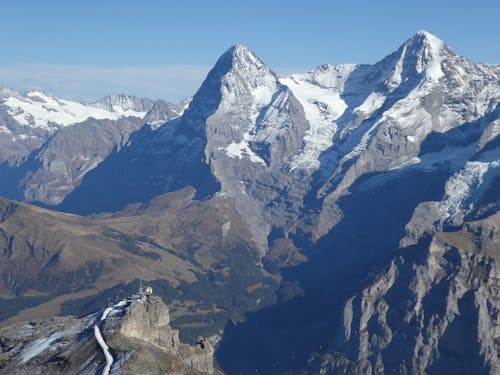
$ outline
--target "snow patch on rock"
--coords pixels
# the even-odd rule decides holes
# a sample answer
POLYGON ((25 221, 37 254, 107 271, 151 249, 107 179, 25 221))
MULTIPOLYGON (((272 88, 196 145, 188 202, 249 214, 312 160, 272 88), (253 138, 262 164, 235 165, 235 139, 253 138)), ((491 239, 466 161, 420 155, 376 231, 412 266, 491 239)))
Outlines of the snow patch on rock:
POLYGON ((340 92, 330 88, 326 88, 312 82, 308 78, 311 73, 303 75, 293 75, 289 77, 281 77, 280 82, 288 87, 299 101, 303 107, 305 116, 309 123, 310 127, 307 131, 304 140, 305 144, 304 148, 300 154, 295 156, 290 165, 290 169, 303 168, 318 169, 320 165, 318 158, 321 153, 332 145, 332 140, 337 128, 335 122, 344 112, 348 105, 340 98, 340 92))

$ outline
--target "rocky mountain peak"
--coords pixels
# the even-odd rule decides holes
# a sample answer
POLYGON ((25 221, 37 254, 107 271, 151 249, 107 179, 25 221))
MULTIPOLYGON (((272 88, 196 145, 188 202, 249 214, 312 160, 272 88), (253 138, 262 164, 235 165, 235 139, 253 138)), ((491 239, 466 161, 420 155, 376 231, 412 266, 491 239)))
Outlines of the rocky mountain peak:
POLYGON ((231 71, 243 78, 251 79, 253 74, 262 75, 271 75, 276 79, 275 74, 251 51, 247 47, 240 44, 236 44, 231 47, 222 54, 212 70, 215 71, 231 71))
POLYGON ((54 100, 58 101, 56 97, 42 90, 38 89, 32 89, 28 91, 26 91, 25 96, 35 100, 47 101, 48 100, 54 100))
POLYGON ((424 30, 418 32, 403 44, 398 51, 400 55, 400 61, 403 60, 406 64, 406 68, 413 68, 414 71, 419 74, 425 71, 427 76, 428 77, 433 80, 437 80, 443 76, 443 72, 441 68, 441 63, 448 53, 448 49, 445 43, 435 36, 424 30))
POLYGON ((278 77, 257 57, 245 46, 238 44, 231 47, 223 53, 209 73, 187 109, 183 117, 184 122, 193 124, 198 129, 200 124, 199 116, 207 117, 219 109, 234 111, 239 108, 251 109, 253 113, 269 103, 273 94, 279 86, 278 77))
POLYGON ((275 73, 268 67, 246 47, 238 44, 228 49, 221 57, 213 69, 217 70, 222 66, 226 72, 221 80, 221 92, 224 98, 230 103, 245 103, 251 106, 261 107, 268 104, 271 100, 273 92, 275 92, 279 86, 278 79, 275 73))
POLYGON ((436 82, 444 76, 442 66, 447 57, 453 54, 443 41, 426 31, 419 31, 407 40, 393 53, 389 55, 375 65, 381 74, 380 82, 384 81, 385 85, 390 93, 403 83, 408 82, 411 86, 425 78, 428 82, 436 82))
POLYGON ((7 98, 11 96, 17 96, 20 94, 14 90, 13 90, 9 88, 4 87, 0 87, 0 98, 7 98))
POLYGON ((224 53, 222 57, 226 56, 231 58, 233 62, 239 62, 237 61, 251 63, 260 66, 264 65, 260 59, 251 51, 245 46, 241 44, 237 44, 232 46, 224 53))
POLYGON ((111 111, 124 111, 131 110, 141 112, 147 112, 152 108, 154 104, 154 100, 140 98, 130 95, 121 94, 115 95, 107 96, 89 104, 93 106, 111 111))
POLYGON ((440 39, 434 35, 424 30, 420 30, 406 41, 402 46, 406 46, 408 53, 423 54, 431 54, 435 53, 444 48, 445 42, 440 39))

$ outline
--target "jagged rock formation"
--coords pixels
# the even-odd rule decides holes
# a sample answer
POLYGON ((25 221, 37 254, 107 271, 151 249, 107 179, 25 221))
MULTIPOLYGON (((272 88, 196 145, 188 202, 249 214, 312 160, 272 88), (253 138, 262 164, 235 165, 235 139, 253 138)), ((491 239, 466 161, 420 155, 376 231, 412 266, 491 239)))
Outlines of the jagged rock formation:
POLYGON ((347 301, 344 308, 344 324, 333 344, 334 350, 331 354, 315 360, 311 370, 326 374, 411 374, 439 374, 445 372, 460 374, 498 373, 500 369, 499 353, 500 331, 498 316, 500 309, 499 261, 500 256, 500 212, 480 221, 468 223, 458 232, 438 232, 423 246, 407 250, 393 260, 386 270, 379 274, 372 283, 347 301))
POLYGON ((140 350, 141 354, 136 356, 124 365, 124 369, 128 369, 133 373, 191 373, 204 373, 209 374, 213 373, 213 356, 214 348, 208 340, 200 338, 197 342, 195 347, 180 343, 178 330, 172 329, 170 325, 169 312, 167 307, 159 297, 150 296, 145 297, 128 307, 123 316, 111 316, 106 322, 104 333, 111 348, 123 351, 129 351, 133 349, 140 350), (151 358, 158 358, 159 366, 151 365, 151 358), (172 362, 167 369, 164 365, 168 360, 172 362), (158 348, 162 350, 158 352, 158 348))
POLYGON ((79 319, 65 317, 42 321, 24 322, 0 331, 0 374, 93 374, 101 372, 105 361, 100 348, 97 344, 92 330, 95 321, 100 318, 100 330, 115 360, 110 370, 128 374, 214 374, 213 361, 213 346, 208 340, 200 338, 194 347, 179 342, 178 331, 170 327, 168 309, 160 298, 154 296, 136 295, 101 314, 95 314, 79 319))

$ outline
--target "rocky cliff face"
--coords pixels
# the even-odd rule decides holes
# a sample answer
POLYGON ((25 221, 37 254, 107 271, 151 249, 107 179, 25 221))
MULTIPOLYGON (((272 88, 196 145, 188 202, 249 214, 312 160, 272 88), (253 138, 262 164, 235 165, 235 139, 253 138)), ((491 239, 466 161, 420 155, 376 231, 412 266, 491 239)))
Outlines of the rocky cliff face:
POLYGON ((213 345, 207 340, 200 337, 194 347, 179 342, 178 331, 171 328, 169 324, 169 312, 167 307, 159 297, 141 295, 137 295, 106 310, 80 319, 65 317, 44 321, 36 321, 19 324, 0 331, 0 373, 5 374, 93 374, 101 372, 106 361, 101 348, 96 340, 93 326, 97 324, 114 360, 110 371, 119 371, 124 374, 210 374, 214 373, 213 362, 213 345))
POLYGON ((500 310, 499 254, 500 213, 479 221, 468 223, 459 232, 438 232, 423 245, 408 249, 392 261, 389 266, 361 291, 345 303, 343 325, 332 345, 333 351, 314 360, 310 369, 325 374, 387 374, 392 373, 401 374, 418 373, 437 374, 449 371, 456 374, 498 373, 500 369, 499 351, 500 333, 498 314, 500 310))
POLYGON ((178 330, 171 328, 168 308, 159 297, 149 296, 131 304, 126 310, 123 316, 113 316, 106 320, 106 325, 103 331, 111 348, 124 351, 130 351, 133 347, 142 352, 124 365, 124 369, 129 369, 134 373, 199 373, 212 374, 214 370, 213 365, 213 356, 214 350, 212 344, 207 340, 199 337, 195 347, 180 343, 178 330), (157 358, 159 363, 156 367, 150 363, 150 357, 157 358), (163 367, 168 361, 172 361, 168 368, 163 367), (157 356, 160 352, 164 356, 157 356))

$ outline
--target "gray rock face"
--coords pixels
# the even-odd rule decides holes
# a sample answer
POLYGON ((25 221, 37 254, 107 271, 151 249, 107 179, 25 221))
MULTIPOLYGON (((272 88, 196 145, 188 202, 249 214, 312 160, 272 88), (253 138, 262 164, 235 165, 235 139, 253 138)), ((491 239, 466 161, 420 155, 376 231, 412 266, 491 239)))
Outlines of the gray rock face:
MULTIPOLYGON (((170 327, 168 308, 158 296, 135 296, 123 306, 116 305, 100 323, 102 335, 114 358, 113 371, 120 371, 124 374, 210 374, 214 373, 213 360, 213 345, 207 340, 199 337, 195 347, 179 342, 178 331, 170 327)), ((0 331, 0 374, 40 374, 44 373, 59 374, 94 374, 101 371, 105 361, 101 348, 97 344, 93 331, 94 320, 101 318, 99 313, 80 319, 65 317, 44 321, 22 323, 0 331)))
MULTIPOLYGON (((118 350, 129 351, 133 349, 149 352, 148 356, 157 357, 157 348, 168 355, 171 361, 170 367, 167 373, 189 373, 212 374, 214 370, 213 365, 213 358, 214 348, 208 340, 200 338, 195 347, 180 343, 178 331, 169 326, 169 312, 167 307, 159 297, 150 296, 144 298, 128 307, 123 317, 112 317, 107 321, 104 331, 105 336, 109 338, 109 345, 118 350)), ((134 359, 129 359, 124 367, 132 369, 143 368, 142 373, 149 373, 164 370, 161 364, 166 358, 160 361, 160 366, 149 363, 149 360, 141 355, 134 359)))
POLYGON ((20 189, 23 193, 25 201, 39 201, 49 204, 56 204, 61 202, 64 197, 80 184, 85 174, 93 169, 115 149, 121 148, 128 140, 131 133, 139 129, 143 124, 142 120, 137 118, 127 118, 119 121, 90 119, 80 124, 62 129, 55 134, 32 156, 36 168, 29 169, 31 173, 25 175, 21 183, 20 189))
MULTIPOLYGON (((205 149, 205 155, 213 173, 221 183, 221 192, 233 196, 239 213, 245 213, 250 230, 259 244, 265 244, 272 226, 281 227, 288 225, 299 212, 302 205, 301 198, 306 192, 307 180, 299 183, 301 176, 283 169, 295 153, 299 152, 303 145, 303 138, 308 127, 302 107, 289 89, 280 83, 277 76, 248 50, 241 46, 235 46, 222 56, 214 69, 227 65, 229 69, 216 85, 221 87, 221 99, 216 112, 206 120, 207 145, 205 149), (273 211, 265 210, 266 206, 273 206, 273 211)), ((264 253, 266 246, 261 246, 264 253)))
POLYGON ((344 324, 332 346, 337 350, 330 357, 315 361, 316 370, 324 374, 352 373, 357 374, 387 373, 408 374, 437 374, 449 371, 456 374, 487 373, 494 374, 500 372, 499 349, 500 328, 497 314, 500 308, 500 300, 498 276, 500 213, 480 221, 469 223, 461 231, 436 233, 425 248, 421 247, 398 257, 364 289, 346 302, 344 309, 344 324))

